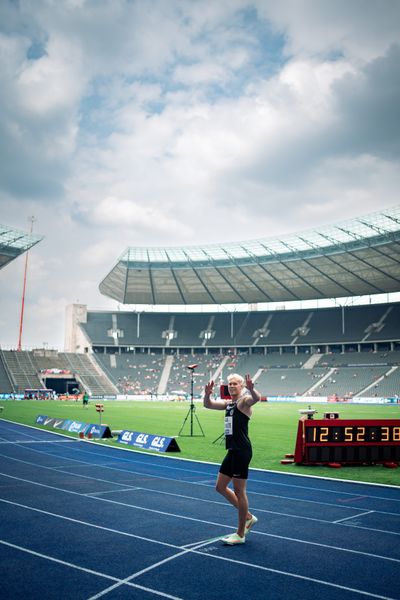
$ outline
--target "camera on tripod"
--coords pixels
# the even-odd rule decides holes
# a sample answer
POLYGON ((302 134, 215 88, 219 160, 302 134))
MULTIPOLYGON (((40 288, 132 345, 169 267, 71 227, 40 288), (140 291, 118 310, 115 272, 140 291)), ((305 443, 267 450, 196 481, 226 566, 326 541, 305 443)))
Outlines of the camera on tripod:
POLYGON ((185 424, 190 416, 190 434, 186 434, 186 436, 190 435, 191 438, 196 435, 194 432, 194 417, 202 434, 197 434, 203 437, 205 435, 197 415, 195 414, 196 408, 194 404, 194 373, 195 369, 200 365, 196 364, 190 364, 185 367, 190 371, 190 404, 188 412, 184 420, 179 432, 179 436, 184 436, 183 432, 185 424))

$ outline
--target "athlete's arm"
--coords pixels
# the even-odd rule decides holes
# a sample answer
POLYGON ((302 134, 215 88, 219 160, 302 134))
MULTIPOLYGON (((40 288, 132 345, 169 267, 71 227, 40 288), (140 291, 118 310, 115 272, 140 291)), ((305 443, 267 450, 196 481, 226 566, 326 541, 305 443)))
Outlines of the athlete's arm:
POLYGON ((214 386, 214 382, 212 379, 205 387, 205 391, 203 399, 203 403, 204 407, 211 409, 221 410, 225 410, 227 403, 226 401, 221 399, 219 400, 212 399, 211 396, 213 392, 214 386))
POLYGON ((247 406, 251 406, 260 401, 261 397, 260 393, 254 388, 254 384, 249 374, 248 376, 248 373, 245 377, 245 386, 247 389, 249 393, 249 395, 245 398, 244 402, 245 402, 247 406))

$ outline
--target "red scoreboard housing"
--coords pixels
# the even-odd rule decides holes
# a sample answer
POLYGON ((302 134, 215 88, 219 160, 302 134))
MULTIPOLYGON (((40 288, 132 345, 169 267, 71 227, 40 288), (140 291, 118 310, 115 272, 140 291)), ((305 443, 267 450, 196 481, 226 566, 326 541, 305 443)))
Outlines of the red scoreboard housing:
POLYGON ((400 419, 364 420, 318 419, 300 419, 298 425, 294 462, 307 465, 336 463, 343 464, 371 464, 400 463, 400 419))

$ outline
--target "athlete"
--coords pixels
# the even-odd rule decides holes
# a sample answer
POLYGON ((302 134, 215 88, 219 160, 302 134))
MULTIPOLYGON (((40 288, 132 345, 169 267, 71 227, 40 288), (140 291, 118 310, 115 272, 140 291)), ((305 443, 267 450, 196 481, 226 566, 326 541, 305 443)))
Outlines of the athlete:
POLYGON ((244 378, 237 374, 230 374, 228 378, 228 388, 230 399, 211 399, 214 388, 214 381, 210 381, 205 387, 203 403, 206 408, 218 410, 225 410, 225 444, 228 451, 221 465, 216 484, 216 490, 228 500, 238 510, 238 526, 236 532, 221 539, 225 544, 232 545, 245 543, 245 536, 259 519, 249 512, 249 508, 246 487, 248 475, 248 469, 252 456, 252 448, 248 433, 248 423, 252 413, 252 406, 261 399, 260 393, 255 390, 253 382, 249 375, 244 378), (232 480, 233 490, 227 487, 232 480))

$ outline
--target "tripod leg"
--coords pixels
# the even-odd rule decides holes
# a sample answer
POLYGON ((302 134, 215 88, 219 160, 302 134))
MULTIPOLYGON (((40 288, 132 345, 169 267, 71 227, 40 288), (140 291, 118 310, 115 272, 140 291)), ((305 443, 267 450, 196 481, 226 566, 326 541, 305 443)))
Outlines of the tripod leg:
POLYGON ((205 436, 203 435, 205 435, 201 425, 199 419, 197 415, 195 415, 196 419, 197 422, 203 437, 205 436))
POLYGON ((178 435, 181 435, 181 433, 183 430, 187 420, 191 411, 191 409, 189 409, 188 413, 186 415, 180 430, 178 435))
POLYGON ((194 427, 193 414, 195 417, 201 432, 201 436, 205 436, 204 432, 202 428, 199 420, 196 414, 195 415, 196 408, 194 404, 194 395, 193 391, 194 385, 194 368, 198 365, 194 365, 187 368, 191 368, 191 393, 190 398, 191 398, 189 410, 186 416, 182 426, 179 432, 179 435, 183 435, 182 432, 190 413, 190 431, 189 436, 192 437, 194 436, 194 427))

